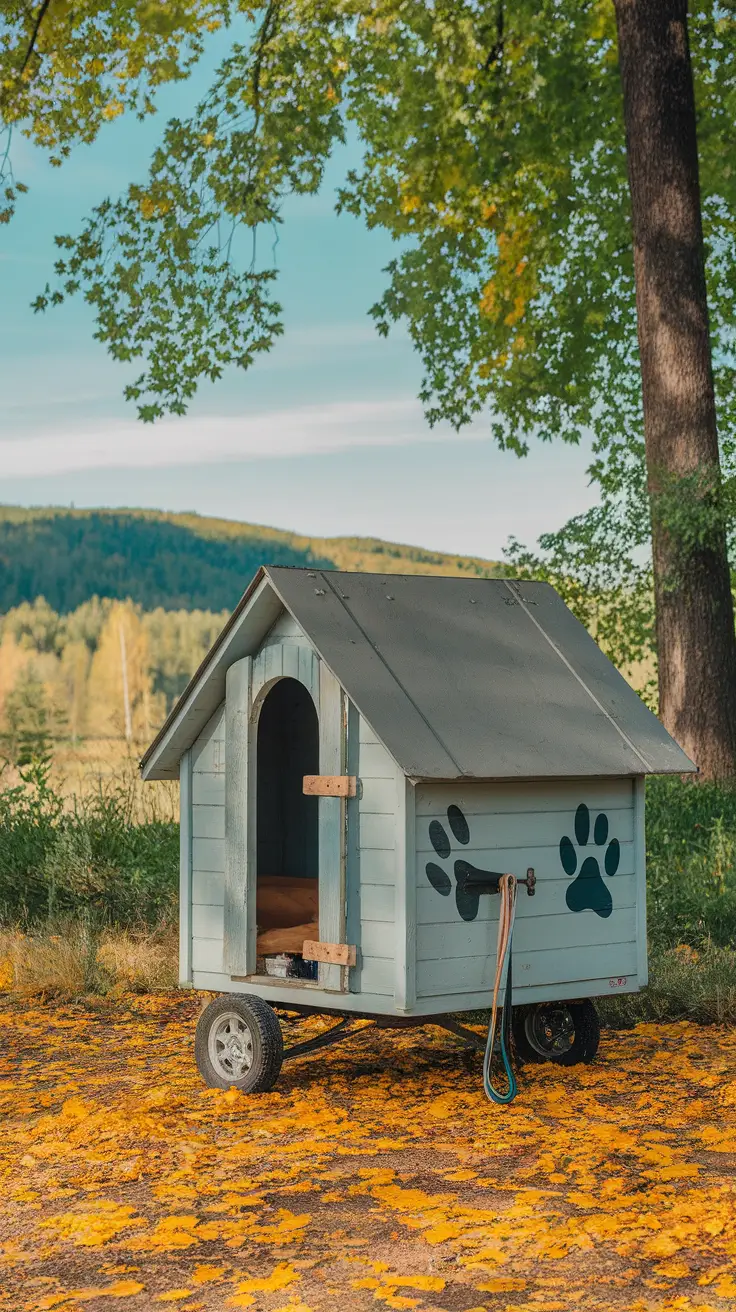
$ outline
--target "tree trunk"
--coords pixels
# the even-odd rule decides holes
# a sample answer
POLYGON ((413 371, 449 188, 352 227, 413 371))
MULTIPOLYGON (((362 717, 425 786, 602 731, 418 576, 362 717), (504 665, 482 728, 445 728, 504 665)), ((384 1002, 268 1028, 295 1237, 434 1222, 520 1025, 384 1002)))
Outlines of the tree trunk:
POLYGON ((660 709, 665 726, 699 767, 703 778, 732 776, 736 761, 736 639, 725 530, 719 507, 721 481, 709 334, 700 203, 694 93, 687 29, 687 0, 615 0, 632 207, 637 316, 642 376, 645 444, 652 523, 660 709))

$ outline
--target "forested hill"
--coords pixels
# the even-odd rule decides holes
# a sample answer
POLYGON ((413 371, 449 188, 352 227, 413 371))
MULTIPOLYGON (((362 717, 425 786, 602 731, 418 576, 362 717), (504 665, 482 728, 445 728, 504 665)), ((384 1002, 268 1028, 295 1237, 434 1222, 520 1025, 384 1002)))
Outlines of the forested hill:
POLYGON ((0 613, 42 595, 56 612, 66 614, 94 596, 132 600, 145 608, 222 610, 232 608, 261 563, 399 573, 467 573, 478 576, 503 575, 504 567, 491 561, 446 555, 371 539, 351 538, 313 539, 265 527, 186 514, 136 510, 94 510, 0 507, 0 613))

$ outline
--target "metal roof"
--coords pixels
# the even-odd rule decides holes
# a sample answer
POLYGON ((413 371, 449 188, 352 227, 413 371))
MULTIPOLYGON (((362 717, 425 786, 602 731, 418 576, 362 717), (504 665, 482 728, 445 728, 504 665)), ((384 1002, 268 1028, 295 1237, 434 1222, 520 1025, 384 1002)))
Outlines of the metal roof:
MULTIPOLYGON (((612 776, 691 772, 696 768, 602 652, 548 583, 457 577, 381 575, 269 567, 260 572, 141 764, 145 777, 166 777, 177 772, 179 757, 196 736, 196 688, 211 712, 224 694, 223 639, 232 647, 234 634, 259 596, 272 622, 276 597, 290 611, 343 688, 408 776, 430 780, 612 776)), ((250 640, 237 642, 237 656, 256 650, 267 630, 251 625, 250 640)))

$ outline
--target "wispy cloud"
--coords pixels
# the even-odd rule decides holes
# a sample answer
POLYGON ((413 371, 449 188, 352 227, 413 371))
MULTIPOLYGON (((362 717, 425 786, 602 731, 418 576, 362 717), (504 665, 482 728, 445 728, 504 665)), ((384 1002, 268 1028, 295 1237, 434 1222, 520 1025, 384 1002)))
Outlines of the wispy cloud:
MULTIPOLYGON (((0 468, 5 479, 109 468, 148 468, 284 458, 349 450, 354 448, 402 446, 418 442, 447 440, 451 430, 440 427, 430 431, 415 398, 399 398, 391 400, 343 402, 325 406, 297 407, 242 416, 191 417, 161 421, 152 427, 134 422, 107 422, 50 434, 47 430, 12 440, 0 440, 0 468)), ((465 437, 484 437, 486 429, 481 425, 466 431, 465 437)))

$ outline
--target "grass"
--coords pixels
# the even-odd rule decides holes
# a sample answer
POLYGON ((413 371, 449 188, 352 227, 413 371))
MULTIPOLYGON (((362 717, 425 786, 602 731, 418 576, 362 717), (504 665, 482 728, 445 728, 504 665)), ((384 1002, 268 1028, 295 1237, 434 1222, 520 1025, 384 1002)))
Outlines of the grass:
POLYGON ((79 998, 93 994, 147 993, 171 990, 177 986, 176 939, 172 929, 156 931, 108 929, 98 930, 88 921, 78 919, 47 926, 29 934, 16 929, 0 931, 0 989, 25 996, 59 999, 79 998))
POLYGON ((702 1024, 736 1025, 736 951, 707 942, 699 950, 684 944, 670 949, 650 948, 649 963, 649 985, 639 993, 599 998, 597 1005, 602 1024, 614 1028, 627 1028, 641 1021, 670 1021, 687 1020, 702 1024))
POLYGON ((648 920, 650 943, 663 947, 686 943, 697 948, 708 942, 725 948, 736 943, 736 786, 684 781, 678 778, 655 778, 647 783, 647 866, 648 920))

